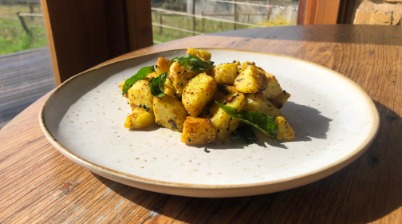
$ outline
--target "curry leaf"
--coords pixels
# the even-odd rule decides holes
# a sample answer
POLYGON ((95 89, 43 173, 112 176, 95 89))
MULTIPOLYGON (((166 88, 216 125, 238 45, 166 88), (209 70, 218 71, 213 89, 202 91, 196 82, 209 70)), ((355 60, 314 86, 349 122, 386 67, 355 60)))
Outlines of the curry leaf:
POLYGON ((166 72, 155 78, 151 81, 151 91, 152 95, 157 96, 155 97, 160 97, 164 96, 164 85, 167 77, 167 73, 166 72))
POLYGON ((275 118, 272 117, 260 112, 250 111, 237 111, 237 109, 232 107, 228 106, 216 101, 215 103, 218 104, 221 109, 231 116, 236 118, 247 124, 251 125, 266 134, 272 139, 276 139, 277 134, 278 130, 278 126, 276 122, 275 123, 275 118))
POLYGON ((199 57, 192 55, 187 55, 180 57, 176 57, 172 59, 173 62, 177 62, 188 69, 197 73, 200 73, 208 70, 213 66, 214 62, 210 61, 204 61, 199 58, 199 57))
POLYGON ((244 140, 247 144, 251 144, 257 142, 257 137, 255 133, 252 128, 248 125, 244 125, 236 129, 236 134, 244 140))
POLYGON ((144 78, 150 73, 154 72, 155 70, 154 66, 147 66, 142 68, 137 72, 137 73, 126 80, 123 86, 122 93, 123 95, 126 94, 133 84, 134 84, 139 80, 143 79, 144 78))

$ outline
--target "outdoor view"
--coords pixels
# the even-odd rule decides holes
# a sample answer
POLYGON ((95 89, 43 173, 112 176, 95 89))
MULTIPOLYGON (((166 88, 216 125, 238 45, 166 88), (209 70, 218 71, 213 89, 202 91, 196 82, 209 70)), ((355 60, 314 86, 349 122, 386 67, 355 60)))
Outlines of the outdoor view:
POLYGON ((47 41, 39 0, 28 0, 22 1, 4 0, 0 0, 0 54, 6 54, 25 50, 43 47, 47 45, 47 41))
MULTIPOLYGON (((40 4, 40 0, 0 0, 0 129, 4 126, 8 121, 37 99, 55 87, 44 22, 40 4)), ((151 0, 154 45, 168 41, 193 35, 230 30, 283 25, 296 25, 298 6, 298 0, 151 0)))
POLYGON ((298 0, 152 0, 152 16, 154 43, 159 43, 183 37, 207 33, 238 29, 243 29, 261 27, 295 25, 297 20, 298 4, 298 0))

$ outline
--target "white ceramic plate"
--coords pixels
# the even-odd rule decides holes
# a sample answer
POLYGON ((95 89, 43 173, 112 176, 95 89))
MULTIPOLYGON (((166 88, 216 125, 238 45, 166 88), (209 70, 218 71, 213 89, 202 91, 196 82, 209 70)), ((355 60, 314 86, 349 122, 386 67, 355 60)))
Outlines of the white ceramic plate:
POLYGON ((130 111, 129 105, 121 95, 118 86, 120 82, 134 74, 141 67, 154 64, 160 55, 170 58, 184 55, 184 50, 163 52, 122 61, 74 76, 56 89, 45 104, 40 117, 42 128, 47 138, 56 149, 73 161, 97 174, 121 183, 146 190, 169 194, 199 197, 230 197, 262 194, 280 191, 300 186, 318 180, 335 172, 353 161, 369 146, 377 131, 379 124, 378 114, 372 101, 362 89, 350 80, 331 70, 305 61, 282 56, 241 51, 209 49, 215 64, 237 60, 242 61, 253 61, 267 71, 276 75, 283 88, 293 95, 283 108, 283 112, 297 133, 296 141, 281 144, 268 140, 262 143, 248 146, 228 144, 218 147, 199 148, 187 146, 180 141, 180 133, 161 128, 145 131, 129 131, 123 127, 124 120, 130 111))

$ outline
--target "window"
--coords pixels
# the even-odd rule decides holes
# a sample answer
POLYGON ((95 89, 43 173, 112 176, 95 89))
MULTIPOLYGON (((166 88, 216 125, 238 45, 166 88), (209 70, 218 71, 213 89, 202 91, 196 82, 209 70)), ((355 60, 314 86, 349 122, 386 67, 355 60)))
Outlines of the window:
POLYGON ((221 31, 273 26, 296 25, 298 12, 299 0, 199 0, 152 0, 152 19, 154 43, 159 43, 188 36, 221 31))

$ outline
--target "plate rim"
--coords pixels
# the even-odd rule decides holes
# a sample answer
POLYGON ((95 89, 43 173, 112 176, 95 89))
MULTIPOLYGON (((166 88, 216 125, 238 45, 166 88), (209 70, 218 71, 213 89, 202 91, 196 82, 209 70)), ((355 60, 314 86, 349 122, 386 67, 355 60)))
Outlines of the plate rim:
POLYGON ((248 196, 275 192, 290 189, 314 182, 330 175, 345 167, 364 153, 374 140, 378 132, 380 124, 379 114, 373 101, 363 88, 349 78, 327 67, 306 60, 291 56, 266 52, 221 48, 202 48, 203 50, 212 51, 231 51, 265 55, 284 58, 308 64, 309 66, 318 67, 352 85, 364 98, 364 100, 370 108, 370 113, 372 121, 372 127, 368 135, 352 150, 345 156, 340 159, 320 167, 310 172, 287 178, 282 178, 278 180, 248 183, 232 184, 201 184, 173 182, 147 178, 113 169, 100 165, 82 158, 69 150, 60 143, 50 132, 45 120, 45 110, 60 90, 72 82, 76 82, 79 78, 104 68, 140 58, 157 56, 169 53, 185 51, 185 48, 174 49, 143 54, 119 60, 115 60, 109 63, 105 62, 77 74, 71 77, 52 90, 49 96, 41 107, 39 115, 39 123, 42 131, 48 141, 63 155, 73 162, 99 175, 120 183, 145 190, 175 195, 195 197, 225 197, 248 196), (307 182, 306 177, 311 177, 307 182), (287 184, 287 188, 282 186, 287 184))

